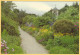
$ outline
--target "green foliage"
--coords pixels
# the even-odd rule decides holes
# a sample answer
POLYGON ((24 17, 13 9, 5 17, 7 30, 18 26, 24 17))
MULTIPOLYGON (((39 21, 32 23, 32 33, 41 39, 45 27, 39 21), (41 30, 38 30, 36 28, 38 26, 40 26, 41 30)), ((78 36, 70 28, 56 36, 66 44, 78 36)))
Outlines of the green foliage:
POLYGON ((11 54, 16 54, 21 53, 22 55, 23 51, 22 48, 20 46, 21 42, 21 38, 18 36, 14 36, 8 35, 7 31, 5 30, 7 29, 4 29, 1 35, 2 39, 6 41, 7 43, 7 45, 9 49, 7 49, 8 53, 11 54), (14 51, 12 51, 12 48, 14 48, 14 51))
POLYGON ((69 45, 66 47, 74 51, 75 54, 79 54, 79 45, 77 44, 71 44, 73 45, 69 45))
POLYGON ((11 12, 8 12, 12 10, 10 9, 13 9, 15 6, 14 2, 13 4, 12 1, 8 1, 4 2, 6 1, 1 1, 1 11, 5 13, 7 15, 11 12))
POLYGON ((72 50, 65 48, 61 46, 56 46, 50 49, 50 51, 51 54, 74 54, 74 52, 72 50))
MULTIPOLYGON (((3 53, 4 54, 5 53, 5 54, 18 54, 18 53, 21 53, 22 55, 23 51, 20 45, 21 44, 21 38, 19 37, 18 22, 15 21, 18 21, 18 11, 17 14, 15 12, 13 12, 14 9, 13 8, 15 7, 15 4, 14 3, 12 3, 12 1, 3 1, 1 2, 1 38, 6 41, 6 44, 7 46, 4 47, 3 45, 3 48, 1 49, 1 53, 3 53), (7 48, 8 47, 9 49, 7 49, 7 51, 6 51, 5 47, 7 48), (5 51, 4 51, 5 50, 5 51), (6 52, 5 51, 6 51, 6 52)), ((1 41, 2 42, 2 41, 1 41)), ((2 45, 2 44, 1 45, 2 45)))
POLYGON ((24 54, 23 50, 22 50, 21 46, 11 45, 7 46, 10 48, 7 50, 9 53, 10 54, 24 54), (14 48, 14 51, 12 51, 12 48, 14 48))
MULTIPOLYGON (((59 38, 60 41, 60 44, 65 47, 66 46, 74 44, 76 42, 74 41, 74 37, 72 36, 67 35, 59 38)), ((75 37, 77 37, 75 36, 75 37)))
POLYGON ((75 22, 75 26, 74 24, 75 28, 76 31, 75 32, 76 35, 79 35, 79 22, 75 22))
POLYGON ((67 9, 69 7, 66 3, 64 8, 63 6, 63 8, 59 10, 59 14, 64 13, 67 9))
POLYGON ((56 21, 53 25, 53 28, 54 32, 55 32, 60 33, 58 32, 65 33, 73 33, 75 31, 74 27, 74 23, 69 20, 64 19, 56 21))
POLYGON ((53 39, 49 39, 47 42, 46 49, 48 49, 48 50, 53 47, 54 47, 54 40, 53 39))
POLYGON ((49 25, 49 22, 53 21, 49 18, 51 17, 37 17, 36 19, 35 17, 33 24, 37 27, 41 27, 45 25, 49 25))
POLYGON ((36 18, 36 17, 32 15, 26 15, 23 19, 23 24, 27 23, 31 23, 35 20, 32 20, 36 18))
POLYGON ((38 41, 39 42, 41 43, 45 41, 49 41, 47 40, 52 37, 53 33, 54 32, 47 30, 49 29, 42 29, 37 33, 36 38, 38 41))
MULTIPOLYGON (((63 49, 61 47, 66 48, 67 49, 69 49, 75 53, 79 53, 79 36, 75 36, 65 35, 67 36, 58 37, 60 38, 54 37, 54 39, 49 39, 47 42, 46 49, 48 49, 52 55, 52 53, 57 54, 58 54, 67 53, 63 51, 60 49, 63 49), (58 46, 58 49, 57 47, 56 46, 58 46), (56 48, 55 50, 55 46, 56 48), (60 47, 59 46, 62 46, 60 47), (59 50, 59 51, 58 52, 58 50, 59 50), (54 51, 55 51, 55 52, 54 53, 54 51), (57 53, 56 52, 57 50, 57 53), (60 52, 61 51, 63 52, 60 52)), ((68 55, 69 53, 67 51, 68 55)), ((67 50, 65 50, 65 51, 66 51, 67 50)))
POLYGON ((5 15, 3 12, 1 15, 2 16, 1 19, 2 17, 1 22, 2 20, 1 25, 2 25, 1 28, 2 32, 4 28, 5 29, 6 29, 8 33, 8 34, 13 35, 19 35, 18 24, 13 20, 6 16, 5 15))
POLYGON ((20 25, 21 25, 23 21, 23 17, 27 16, 26 15, 25 11, 21 10, 20 12, 19 10, 18 17, 19 18, 18 21, 20 25))
POLYGON ((58 15, 58 19, 68 19, 74 22, 78 21, 79 19, 79 12, 78 8, 73 8, 75 7, 71 6, 65 9, 67 10, 65 12, 61 12, 59 16, 58 15))

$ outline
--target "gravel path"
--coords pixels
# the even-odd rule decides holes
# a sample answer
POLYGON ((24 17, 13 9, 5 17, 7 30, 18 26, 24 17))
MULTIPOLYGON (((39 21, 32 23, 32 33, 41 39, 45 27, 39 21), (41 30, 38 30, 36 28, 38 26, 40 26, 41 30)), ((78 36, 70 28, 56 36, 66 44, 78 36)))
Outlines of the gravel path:
POLYGON ((36 41, 35 38, 30 35, 26 32, 24 31, 19 27, 20 35, 20 36, 22 40, 22 41, 21 45, 26 54, 48 54, 48 51, 43 47, 45 46, 43 46, 36 41))

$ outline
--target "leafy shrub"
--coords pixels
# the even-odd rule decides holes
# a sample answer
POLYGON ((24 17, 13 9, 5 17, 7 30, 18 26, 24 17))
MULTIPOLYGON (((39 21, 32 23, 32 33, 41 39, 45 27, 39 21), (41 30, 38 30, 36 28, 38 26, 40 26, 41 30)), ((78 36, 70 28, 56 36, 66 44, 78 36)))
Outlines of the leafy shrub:
POLYGON ((77 22, 75 21, 79 20, 79 10, 76 8, 72 6, 71 6, 67 8, 65 12, 61 12, 61 13, 58 17, 58 19, 68 19, 72 21, 73 22, 77 22))
POLYGON ((54 40, 53 39, 49 39, 47 42, 46 49, 49 49, 54 46, 54 40))
MULTIPOLYGON (((13 36, 8 34, 6 30, 5 28, 1 34, 2 39, 6 41, 5 44, 6 42, 6 46, 3 46, 1 52, 1 53, 10 54, 14 54, 23 53, 23 51, 20 45, 21 43, 21 38, 18 36, 13 36), (5 53, 4 51, 5 49, 5 53)), ((2 41, 2 43, 3 43, 3 42, 2 41)))
POLYGON ((76 31, 75 32, 76 35, 79 35, 79 22, 75 22, 75 26, 74 24, 75 28, 76 31))
POLYGON ((72 22, 69 20, 64 19, 56 21, 53 25, 53 29, 56 34, 57 31, 57 33, 61 32, 62 33, 73 33, 74 31, 74 26, 73 22, 72 22))
POLYGON ((49 29, 40 29, 36 36, 36 38, 38 41, 38 42, 42 43, 40 42, 46 41, 50 38, 51 38, 53 34, 52 31, 47 30, 49 29))
POLYGON ((75 54, 78 54, 79 52, 79 44, 71 44, 73 45, 69 45, 66 47, 74 51, 75 54))
MULTIPOLYGON (((74 53, 79 53, 79 36, 70 36, 70 35, 65 35, 66 36, 58 37, 58 38, 57 37, 54 37, 54 39, 50 39, 47 41, 46 49, 48 49, 50 51, 50 49, 54 49, 55 46, 62 46, 62 47, 72 50, 74 53)), ((60 49, 60 47, 58 47, 58 49, 56 48, 57 50, 60 49)), ((56 51, 55 49, 54 51, 56 51)), ((62 50, 60 50, 61 52, 62 50)), ((52 50, 51 51, 52 51, 52 50)), ((64 51, 63 51, 64 52, 64 51)), ((53 53, 53 52, 52 52, 53 53)), ((55 53, 55 52, 54 53, 55 53)))
POLYGON ((56 46, 50 49, 50 51, 51 54, 74 54, 74 52, 72 50, 65 48, 61 46, 56 46))
MULTIPOLYGON (((74 38, 73 36, 66 35, 66 36, 60 37, 59 40, 60 40, 60 44, 65 47, 69 45, 71 45, 75 43, 74 38)), ((75 37, 77 37, 75 36, 75 37)))
POLYGON ((37 27, 41 27, 45 25, 49 25, 49 22, 53 20, 50 19, 50 17, 38 17, 33 20, 33 24, 37 27))
POLYGON ((25 31, 32 35, 35 35, 39 30, 39 28, 34 27, 22 26, 21 28, 25 31))
POLYGON ((4 16, 6 15, 2 13, 1 19, 2 17, 1 22, 2 20, 1 25, 2 25, 1 28, 2 32, 4 28, 5 29, 6 29, 9 35, 14 35, 19 36, 18 24, 13 20, 12 19, 7 17, 8 16, 4 16))
POLYGON ((74 42, 77 44, 79 44, 79 36, 74 36, 74 42))
POLYGON ((49 39, 47 42, 46 49, 49 49, 55 46, 59 46, 60 44, 60 40, 57 38, 53 38, 55 39, 49 39))

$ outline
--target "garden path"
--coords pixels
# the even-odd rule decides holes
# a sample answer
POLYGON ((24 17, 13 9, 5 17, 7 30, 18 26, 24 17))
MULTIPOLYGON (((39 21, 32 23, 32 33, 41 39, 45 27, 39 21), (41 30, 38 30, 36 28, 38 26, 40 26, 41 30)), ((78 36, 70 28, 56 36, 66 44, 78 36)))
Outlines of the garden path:
POLYGON ((19 27, 20 35, 20 36, 22 40, 21 39, 22 43, 21 41, 21 47, 22 47, 26 54, 48 54, 48 51, 43 47, 45 46, 43 46, 36 41, 35 38, 30 35, 26 32, 24 31, 19 27))

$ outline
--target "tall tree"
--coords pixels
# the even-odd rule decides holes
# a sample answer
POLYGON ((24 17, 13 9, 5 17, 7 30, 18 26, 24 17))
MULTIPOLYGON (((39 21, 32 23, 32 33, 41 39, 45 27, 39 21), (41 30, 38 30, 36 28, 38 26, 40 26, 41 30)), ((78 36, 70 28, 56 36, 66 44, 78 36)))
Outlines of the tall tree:
POLYGON ((10 10, 14 10, 13 9, 15 6, 14 2, 13 4, 12 1, 6 1, 8 2, 2 1, 1 4, 2 5, 1 8, 2 12, 6 13, 6 15, 8 15, 10 10))

